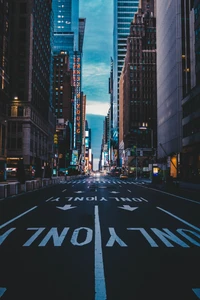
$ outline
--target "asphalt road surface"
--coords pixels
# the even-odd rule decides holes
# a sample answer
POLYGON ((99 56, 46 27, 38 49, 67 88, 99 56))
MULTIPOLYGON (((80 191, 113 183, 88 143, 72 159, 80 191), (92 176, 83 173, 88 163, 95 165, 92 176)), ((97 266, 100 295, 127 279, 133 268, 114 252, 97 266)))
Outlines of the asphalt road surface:
POLYGON ((200 201, 194 199, 191 192, 191 197, 175 196, 171 194, 153 190, 141 182, 136 182, 131 179, 124 180, 103 176, 98 178, 86 177, 76 180, 66 181, 54 186, 8 198, 0 201, 0 299, 5 300, 59 299, 66 300, 162 300, 191 300, 200 299, 200 201))

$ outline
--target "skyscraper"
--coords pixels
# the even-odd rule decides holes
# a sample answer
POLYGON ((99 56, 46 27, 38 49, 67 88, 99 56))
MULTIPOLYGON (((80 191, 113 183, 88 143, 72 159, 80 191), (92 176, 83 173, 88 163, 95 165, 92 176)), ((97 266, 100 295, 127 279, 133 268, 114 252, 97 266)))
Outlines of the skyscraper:
POLYGON ((174 177, 178 175, 186 179, 190 179, 199 178, 200 162, 200 147, 199 126, 200 122, 199 113, 199 58, 198 54, 199 36, 199 0, 195 1, 185 0, 169 0, 164 7, 162 1, 157 1, 157 85, 158 129, 158 159, 162 162, 162 166, 170 165, 170 175, 174 177))
POLYGON ((8 103, 9 95, 9 87, 10 83, 9 74, 9 29, 10 25, 9 18, 9 13, 10 9, 8 0, 0 1, 0 181, 6 179, 6 130, 7 124, 6 107, 8 103))
POLYGON ((85 25, 85 19, 83 18, 79 19, 79 0, 52 0, 54 16, 54 55, 58 55, 62 51, 67 52, 69 56, 70 68, 72 70, 73 76, 72 81, 73 91, 71 99, 72 101, 72 136, 73 148, 76 152, 76 158, 78 150, 78 157, 81 153, 82 137, 82 125, 81 121, 82 111, 81 95, 82 87, 82 51, 84 35, 85 25))
POLYGON ((131 21, 133 20, 134 15, 138 8, 139 0, 114 0, 114 21, 113 48, 114 46, 113 61, 114 65, 113 66, 113 133, 112 133, 114 140, 118 140, 119 113, 119 80, 125 57, 126 53, 127 37, 129 34, 131 21))
POLYGON ((53 0, 52 5, 54 16, 54 53, 58 54, 61 51, 68 51, 70 58, 70 68, 74 67, 73 66, 73 57, 74 51, 79 51, 79 0, 53 0))
POLYGON ((45 1, 41 0, 37 1, 25 0, 27 1, 13 0, 12 3, 11 28, 10 26, 11 34, 10 45, 11 49, 10 54, 10 85, 11 97, 8 108, 8 154, 7 163, 11 166, 16 165, 19 160, 23 159, 27 171, 31 171, 31 168, 37 165, 41 167, 45 166, 53 152, 53 148, 49 148, 49 144, 52 147, 52 140, 49 140, 52 130, 50 123, 51 108, 50 99, 50 76, 51 54, 51 39, 52 17, 52 10, 51 1, 45 1))
POLYGON ((123 165, 129 166, 130 171, 131 164, 135 166, 134 171, 137 166, 135 157, 137 153, 137 164, 141 173, 149 172, 150 157, 152 163, 154 151, 151 150, 156 147, 156 141, 157 121, 156 117, 157 113, 156 98, 156 19, 154 16, 154 0, 142 0, 138 11, 135 15, 130 27, 130 33, 127 39, 127 51, 124 64, 120 78, 119 87, 119 154, 123 165))

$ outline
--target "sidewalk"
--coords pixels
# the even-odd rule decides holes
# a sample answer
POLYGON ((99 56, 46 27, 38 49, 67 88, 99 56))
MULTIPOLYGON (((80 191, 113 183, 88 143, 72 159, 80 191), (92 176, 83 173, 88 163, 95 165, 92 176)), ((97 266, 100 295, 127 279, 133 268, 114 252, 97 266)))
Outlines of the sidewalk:
POLYGON ((60 176, 56 177, 52 176, 52 178, 37 178, 29 180, 26 180, 24 184, 20 184, 18 180, 13 178, 14 179, 9 179, 6 181, 0 182, 0 200, 2 200, 11 196, 16 196, 24 193, 38 190, 45 187, 49 187, 56 184, 65 183, 65 181, 75 179, 85 175, 74 175, 72 176, 60 176))
POLYGON ((15 196, 20 194, 32 191, 38 190, 45 187, 54 185, 59 183, 63 180, 58 177, 53 177, 55 178, 36 178, 32 180, 26 180, 24 184, 20 184, 19 181, 12 179, 14 180, 9 180, 2 182, 0 182, 0 200, 4 199, 11 196, 15 196))
POLYGON ((146 186, 150 187, 150 188, 162 191, 166 193, 173 194, 183 198, 186 198, 194 200, 200 203, 200 184, 198 184, 182 181, 174 181, 173 183, 169 184, 164 183, 164 182, 160 184, 156 183, 147 183, 146 186))

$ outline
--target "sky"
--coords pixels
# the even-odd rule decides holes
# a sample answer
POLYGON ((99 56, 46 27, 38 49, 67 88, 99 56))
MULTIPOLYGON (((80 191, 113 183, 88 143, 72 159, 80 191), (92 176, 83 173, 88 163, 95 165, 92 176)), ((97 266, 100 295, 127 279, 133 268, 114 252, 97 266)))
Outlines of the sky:
POLYGON ((85 95, 87 100, 86 111, 86 118, 88 122, 89 128, 91 128, 92 140, 92 150, 94 161, 94 170, 98 169, 103 130, 103 121, 108 112, 110 105, 110 96, 108 92, 108 82, 110 75, 110 59, 113 55, 113 0, 79 0, 80 9, 79 14, 80 18, 86 18, 86 22, 83 49, 82 85, 82 90, 85 95))

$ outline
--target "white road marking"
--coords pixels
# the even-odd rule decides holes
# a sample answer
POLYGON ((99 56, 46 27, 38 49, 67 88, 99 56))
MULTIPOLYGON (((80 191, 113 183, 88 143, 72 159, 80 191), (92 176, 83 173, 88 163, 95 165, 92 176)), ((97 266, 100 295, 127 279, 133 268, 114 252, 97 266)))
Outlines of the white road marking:
POLYGON ((191 202, 198 204, 200 204, 200 202, 186 198, 173 194, 159 190, 152 188, 148 188, 150 187, 143 186, 143 188, 154 190, 154 191, 169 195, 174 197, 178 198, 191 202))
POLYGON ((3 295, 7 289, 5 288, 0 287, 0 297, 3 296, 3 295))
POLYGON ((53 197, 52 197, 48 199, 47 198, 46 202, 50 201, 53 197))
POLYGON ((94 265, 95 269, 95 300, 105 300, 107 299, 105 281, 104 266, 103 261, 102 246, 101 233, 99 215, 98 206, 95 205, 95 267, 94 265))
POLYGON ((157 207, 157 208, 173 217, 178 220, 187 225, 198 231, 200 231, 200 228, 197 227, 184 220, 173 214, 159 207, 157 207))
POLYGON ((65 192, 67 190, 65 189, 61 192, 65 192))
POLYGON ((39 206, 36 206, 28 210, 14 218, 5 223, 1 225, 0 224, 0 229, 11 223, 17 219, 18 219, 24 215, 28 213, 38 207, 39 206))
POLYGON ((119 208, 130 211, 136 210, 138 207, 132 207, 128 205, 123 205, 123 207, 119 207, 118 205, 118 209, 119 208))
POLYGON ((192 289, 193 291, 200 300, 200 288, 194 288, 192 289))
POLYGON ((131 193, 131 190, 127 190, 127 191, 131 193))
POLYGON ((72 207, 71 204, 70 205, 66 205, 62 207, 58 207, 57 205, 57 208, 65 211, 66 210, 72 209, 77 207, 76 206, 72 207))

